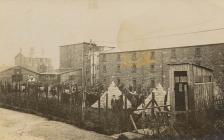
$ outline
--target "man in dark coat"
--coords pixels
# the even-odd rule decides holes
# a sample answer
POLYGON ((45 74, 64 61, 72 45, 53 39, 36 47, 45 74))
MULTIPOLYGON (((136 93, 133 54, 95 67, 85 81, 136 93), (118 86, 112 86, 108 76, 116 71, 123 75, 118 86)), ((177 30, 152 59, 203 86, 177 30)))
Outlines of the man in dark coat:
POLYGON ((117 107, 116 103, 117 105, 115 95, 113 95, 111 101, 111 107, 113 112, 115 113, 116 111, 116 105, 117 107))
POLYGON ((118 118, 119 132, 122 132, 124 124, 123 125, 124 121, 124 117, 123 106, 124 104, 123 99, 123 95, 120 95, 117 101, 117 106, 118 114, 117 112, 118 118))

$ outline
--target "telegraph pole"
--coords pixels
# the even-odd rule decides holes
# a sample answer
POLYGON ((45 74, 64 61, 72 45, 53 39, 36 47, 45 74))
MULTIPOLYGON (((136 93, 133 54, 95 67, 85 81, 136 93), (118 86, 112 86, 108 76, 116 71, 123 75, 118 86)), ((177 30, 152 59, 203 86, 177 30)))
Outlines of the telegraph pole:
POLYGON ((95 45, 92 41, 91 39, 90 42, 90 46, 92 57, 92 63, 91 64, 92 72, 91 76, 92 80, 92 85, 95 85, 95 45))
POLYGON ((164 65, 163 54, 163 50, 161 53, 161 62, 162 60, 161 66, 162 80, 162 87, 164 87, 164 65))
POLYGON ((94 42, 92 46, 93 50, 93 67, 92 65, 93 69, 93 85, 95 85, 95 45, 94 42))
POLYGON ((83 60, 82 65, 82 104, 81 109, 82 107, 81 115, 81 119, 83 123, 85 119, 85 112, 86 102, 85 104, 86 100, 86 78, 85 67, 85 63, 84 65, 85 61, 85 55, 83 50, 82 53, 82 62, 83 60))

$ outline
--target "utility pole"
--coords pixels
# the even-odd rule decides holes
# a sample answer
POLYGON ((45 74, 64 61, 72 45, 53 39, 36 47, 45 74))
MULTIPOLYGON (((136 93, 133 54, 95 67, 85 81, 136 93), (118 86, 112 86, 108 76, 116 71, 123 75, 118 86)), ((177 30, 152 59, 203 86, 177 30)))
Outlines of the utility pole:
POLYGON ((161 51, 161 62, 162 60, 161 66, 162 80, 162 87, 164 87, 164 63, 163 56, 164 58, 163 54, 163 51, 161 51))
POLYGON ((83 123, 85 119, 85 112, 86 102, 85 104, 86 100, 86 80, 85 67, 85 63, 84 65, 85 61, 85 55, 83 50, 82 53, 82 62, 83 60, 82 65, 82 106, 81 119, 83 123))
POLYGON ((95 43, 92 42, 92 40, 90 40, 90 46, 92 57, 92 63, 90 60, 91 64, 92 74, 91 75, 92 81, 92 85, 95 85, 95 43))
POLYGON ((142 66, 142 89, 144 87, 145 79, 145 74, 144 70, 145 68, 143 64, 142 66))
POLYGON ((81 71, 82 75, 81 77, 82 81, 82 88, 84 88, 84 52, 82 50, 82 67, 81 71))
POLYGON ((95 44, 93 43, 92 47, 93 47, 92 51, 93 49, 93 67, 92 65, 93 69, 93 85, 95 85, 95 44))

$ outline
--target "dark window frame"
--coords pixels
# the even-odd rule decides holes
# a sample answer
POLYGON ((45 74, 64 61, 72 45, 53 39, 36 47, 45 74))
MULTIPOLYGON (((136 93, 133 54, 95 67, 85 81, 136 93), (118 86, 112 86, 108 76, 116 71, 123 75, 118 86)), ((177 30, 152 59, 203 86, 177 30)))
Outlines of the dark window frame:
POLYGON ((201 48, 199 47, 197 48, 195 48, 195 57, 201 57, 201 48))
POLYGON ((137 60, 137 52, 133 52, 132 55, 132 57, 131 57, 133 61, 137 60))
POLYGON ((106 59, 106 54, 103 54, 102 56, 103 62, 104 62, 108 61, 106 59))
POLYGON ((151 55, 150 59, 153 60, 155 59, 155 52, 153 51, 149 52, 151 53, 151 55))
POLYGON ((120 73, 121 71, 121 65, 119 64, 118 63, 116 71, 120 73))
POLYGON ((151 87, 154 88, 155 86, 155 79, 151 79, 150 82, 151 87))
POLYGON ((153 64, 151 64, 150 67, 151 72, 154 72, 155 70, 155 65, 153 64))
POLYGON ((176 58, 176 49, 174 48, 172 49, 171 50, 171 58, 176 58))
POLYGON ((106 73, 107 71, 107 69, 106 65, 103 65, 103 73, 106 73))
POLYGON ((120 61, 121 59, 121 54, 118 53, 117 56, 117 61, 120 61))
POLYGON ((135 63, 133 63, 132 66, 132 73, 136 73, 137 71, 137 67, 135 63))

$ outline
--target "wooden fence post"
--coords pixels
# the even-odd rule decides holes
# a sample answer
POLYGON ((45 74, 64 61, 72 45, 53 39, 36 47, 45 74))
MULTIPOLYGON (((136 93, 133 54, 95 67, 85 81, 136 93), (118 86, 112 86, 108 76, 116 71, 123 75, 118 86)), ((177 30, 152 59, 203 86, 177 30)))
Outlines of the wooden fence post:
POLYGON ((28 93, 29 91, 28 86, 28 82, 26 82, 25 96, 25 102, 26 106, 25 104, 27 110, 28 107, 28 93))
POLYGON ((34 88, 36 93, 35 92, 36 96, 36 111, 38 111, 39 107, 39 93, 38 86, 34 86, 36 87, 34 88))
POLYGON ((60 97, 59 93, 60 91, 58 90, 62 90, 58 87, 57 88, 57 100, 58 106, 59 108, 60 101, 60 97))
POLYGON ((98 98, 99 98, 98 101, 98 115, 99 119, 98 117, 100 123, 101 118, 100 113, 101 115, 101 107, 100 109, 101 105, 100 107, 101 104, 100 93, 99 91, 98 98))
POLYGON ((27 85, 27 90, 26 103, 27 110, 29 107, 29 96, 30 92, 29 94, 30 90, 29 88, 30 88, 28 84, 27 85))
POLYGON ((86 100, 86 92, 84 90, 83 92, 82 96, 83 94, 82 99, 82 120, 84 123, 85 118, 85 114, 86 100))
POLYGON ((45 107, 47 115, 46 113, 47 117, 48 115, 48 110, 49 112, 48 105, 48 85, 46 86, 47 88, 45 92, 47 93, 45 93, 46 95, 46 106, 45 107))
POLYGON ((128 117, 127 104, 127 98, 124 94, 125 100, 125 129, 129 128, 127 127, 128 123, 127 119, 128 121, 128 117))
POLYGON ((155 98, 155 94, 156 93, 152 92, 152 104, 151 115, 155 118, 154 108, 155 106, 155 102, 154 104, 155 98))
POLYGON ((19 85, 18 89, 19 99, 19 106, 21 109, 22 105, 21 95, 20 88, 20 82, 18 82, 18 87, 19 85))
POLYGON ((109 127, 108 126, 108 93, 106 93, 106 117, 105 115, 106 119, 105 118, 106 122, 105 124, 106 124, 105 128, 109 127))
POLYGON ((69 110, 68 115, 70 119, 71 123, 72 121, 72 93, 73 95, 71 86, 69 86, 69 93, 70 91, 69 98, 69 110))

